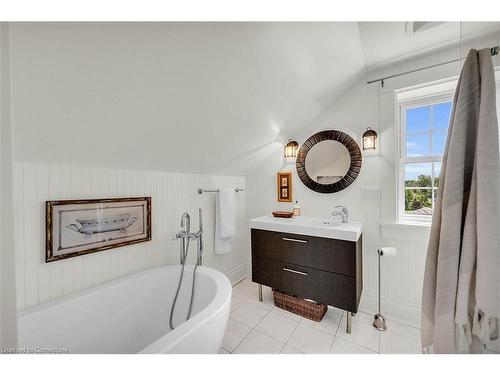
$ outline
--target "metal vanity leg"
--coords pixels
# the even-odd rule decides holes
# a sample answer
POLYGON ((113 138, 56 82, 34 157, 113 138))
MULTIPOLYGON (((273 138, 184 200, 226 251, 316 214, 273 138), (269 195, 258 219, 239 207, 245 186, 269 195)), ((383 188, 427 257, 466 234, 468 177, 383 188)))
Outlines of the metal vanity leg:
POLYGON ((258 284, 258 293, 259 301, 262 302, 263 300, 263 289, 262 284, 258 284))
POLYGON ((346 332, 349 334, 351 334, 352 318, 352 316, 350 312, 346 312, 347 314, 347 327, 346 332))

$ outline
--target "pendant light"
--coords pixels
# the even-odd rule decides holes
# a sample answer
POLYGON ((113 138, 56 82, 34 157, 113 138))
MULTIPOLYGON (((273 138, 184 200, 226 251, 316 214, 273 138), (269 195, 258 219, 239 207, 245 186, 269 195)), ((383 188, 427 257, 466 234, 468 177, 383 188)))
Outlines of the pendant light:
POLYGON ((284 148, 284 156, 287 157, 296 157, 297 155, 297 150, 299 146, 298 142, 290 140, 289 138, 289 140, 287 144, 284 148))
POLYGON ((376 147, 376 143, 377 133, 369 127, 367 129, 362 136, 363 150, 374 150, 376 147))

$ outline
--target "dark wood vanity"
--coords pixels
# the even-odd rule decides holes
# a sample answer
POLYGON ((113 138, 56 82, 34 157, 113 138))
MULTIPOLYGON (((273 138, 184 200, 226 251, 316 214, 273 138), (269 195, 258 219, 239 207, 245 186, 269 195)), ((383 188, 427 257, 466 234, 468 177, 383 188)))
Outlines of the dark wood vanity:
POLYGON ((363 286, 362 271, 362 235, 355 241, 349 241, 264 230, 252 228, 251 233, 252 263, 252 280, 257 283, 268 286, 284 293, 312 300, 345 310, 353 314, 357 312, 363 286))
MULTIPOLYGON (((262 300, 262 285, 266 285, 283 293, 314 301, 347 311, 347 333, 351 331, 351 317, 357 313, 363 287, 362 270, 362 222, 350 221, 347 208, 343 206, 335 206, 331 217, 326 218, 295 216, 288 218, 278 218, 268 215, 250 220, 252 257, 252 280, 259 284, 259 300, 262 300), (341 222, 336 221, 336 216, 341 216, 341 222)), ((296 163, 297 174, 304 185, 317 193, 328 194, 335 193, 349 187, 356 179, 361 169, 362 163, 361 151, 355 139, 343 132, 334 129, 321 131, 311 136, 303 142, 297 154, 296 163)))

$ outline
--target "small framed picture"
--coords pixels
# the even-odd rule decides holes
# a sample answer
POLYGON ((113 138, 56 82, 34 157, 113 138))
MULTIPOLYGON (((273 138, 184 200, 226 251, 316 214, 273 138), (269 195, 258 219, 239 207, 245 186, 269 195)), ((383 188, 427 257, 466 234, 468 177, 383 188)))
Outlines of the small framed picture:
POLYGON ((277 172, 277 190, 278 202, 292 202, 292 172, 277 172))
POLYGON ((46 201, 46 262, 50 262, 104 250, 151 240, 151 197, 138 197, 136 198, 125 198, 103 199, 46 201))

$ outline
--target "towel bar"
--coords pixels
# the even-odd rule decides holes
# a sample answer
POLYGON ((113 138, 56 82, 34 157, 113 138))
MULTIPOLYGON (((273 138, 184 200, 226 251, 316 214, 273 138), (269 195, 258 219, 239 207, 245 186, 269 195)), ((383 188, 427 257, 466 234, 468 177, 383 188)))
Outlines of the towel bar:
MULTIPOLYGON (((198 194, 207 193, 215 193, 219 192, 219 189, 213 190, 209 190, 201 188, 198 188, 198 194)), ((237 187, 234 189, 236 193, 237 192, 244 191, 244 189, 237 187)))

